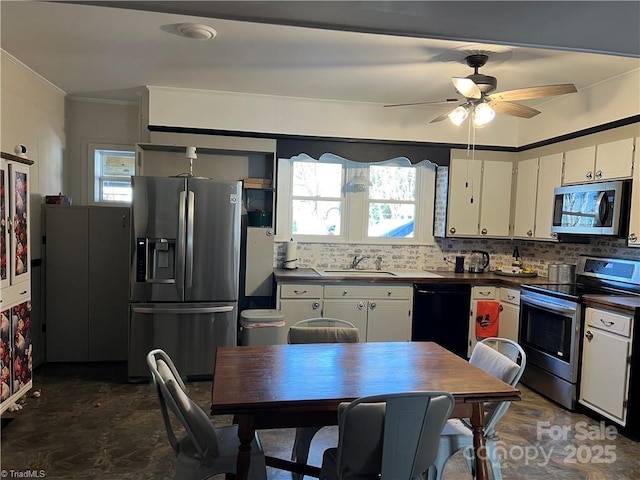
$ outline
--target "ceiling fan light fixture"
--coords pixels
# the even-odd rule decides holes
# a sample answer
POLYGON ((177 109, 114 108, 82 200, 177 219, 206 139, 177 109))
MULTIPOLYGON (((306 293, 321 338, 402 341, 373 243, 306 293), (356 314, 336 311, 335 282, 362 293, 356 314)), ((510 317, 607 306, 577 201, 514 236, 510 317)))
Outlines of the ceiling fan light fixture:
POLYGON ((495 115, 495 111, 491 106, 486 103, 481 103, 475 106, 473 114, 473 123, 476 128, 480 128, 488 124, 494 119, 495 115))
POLYGON ((461 105, 449 113, 449 118, 452 123, 457 126, 461 125, 467 117, 469 112, 466 106, 461 105))

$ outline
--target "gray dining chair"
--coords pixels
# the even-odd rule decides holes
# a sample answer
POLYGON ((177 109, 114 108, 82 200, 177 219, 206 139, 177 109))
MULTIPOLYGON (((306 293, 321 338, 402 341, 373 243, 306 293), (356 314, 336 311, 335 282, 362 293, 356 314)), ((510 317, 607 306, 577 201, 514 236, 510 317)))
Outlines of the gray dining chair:
MULTIPOLYGON (((175 480, 204 480, 216 474, 236 474, 237 459, 239 443, 237 425, 225 427, 214 427, 208 416, 187 394, 185 385, 170 357, 162 349, 154 349, 147 354, 147 362, 157 389, 162 416, 170 443, 176 455, 176 466, 174 476, 175 480), (186 431, 186 436, 178 441, 170 420, 169 411, 177 418, 186 431)), ((266 480, 266 466, 264 454, 257 435, 251 445, 251 455, 249 475, 250 480, 266 480)))
POLYGON ((422 478, 423 473, 427 471, 436 458, 441 433, 453 409, 455 401, 451 394, 443 392, 409 392, 359 398, 353 402, 340 404, 338 412, 339 438, 337 447, 325 450, 319 480, 409 480, 422 478))
MULTIPOLYGON (((491 337, 478 342, 472 352, 469 362, 507 383, 515 387, 520 379, 526 366, 526 355, 522 348, 514 341, 502 338, 491 337)), ((472 427, 467 419, 452 419, 447 422, 441 436, 437 458, 427 475, 427 480, 441 480, 446 461, 457 451, 464 450, 465 459, 470 472, 475 479, 475 462, 472 427)), ((497 424, 512 403, 510 401, 485 403, 484 412, 486 456, 492 475, 493 480, 503 480, 496 446, 499 439, 496 429, 497 424)))
MULTIPOLYGON (((317 317, 299 321, 289 328, 288 335, 288 343, 293 344, 326 343, 359 343, 359 332, 353 323, 340 319, 324 317, 317 317)), ((291 461, 307 465, 310 448, 313 438, 322 427, 300 427, 296 430, 291 457, 291 461)), ((293 473, 293 478, 297 480, 301 478, 300 474, 293 473)))

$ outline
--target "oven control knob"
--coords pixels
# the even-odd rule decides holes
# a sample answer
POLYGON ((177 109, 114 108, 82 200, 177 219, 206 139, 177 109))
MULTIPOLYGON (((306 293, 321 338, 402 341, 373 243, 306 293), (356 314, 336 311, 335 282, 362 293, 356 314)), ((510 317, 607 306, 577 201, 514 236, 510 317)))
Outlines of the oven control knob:
POLYGON ((593 339, 593 333, 589 330, 587 330, 585 334, 585 336, 589 342, 590 341, 593 339))
POLYGON ((628 238, 630 243, 636 243, 638 239, 636 234, 635 233, 631 233, 628 238))

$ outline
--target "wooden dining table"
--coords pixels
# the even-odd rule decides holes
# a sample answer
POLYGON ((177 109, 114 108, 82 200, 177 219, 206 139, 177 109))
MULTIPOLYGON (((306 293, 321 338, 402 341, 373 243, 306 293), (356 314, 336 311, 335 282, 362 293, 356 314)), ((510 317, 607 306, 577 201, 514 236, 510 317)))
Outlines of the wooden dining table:
MULTIPOLYGON (((517 401, 521 398, 519 390, 485 372, 435 343, 429 342, 373 342, 369 343, 314 344, 229 347, 218 347, 213 378, 211 415, 232 414, 238 426, 239 448, 237 477, 241 480, 246 479, 250 460, 250 446, 256 430, 278 428, 337 425, 337 405, 364 396, 415 391, 447 391, 454 396, 456 402, 451 418, 469 418, 473 431, 477 478, 481 480, 489 479, 485 453, 483 403, 498 401, 517 401)), ((320 469, 267 456, 267 465, 317 477, 320 469)))

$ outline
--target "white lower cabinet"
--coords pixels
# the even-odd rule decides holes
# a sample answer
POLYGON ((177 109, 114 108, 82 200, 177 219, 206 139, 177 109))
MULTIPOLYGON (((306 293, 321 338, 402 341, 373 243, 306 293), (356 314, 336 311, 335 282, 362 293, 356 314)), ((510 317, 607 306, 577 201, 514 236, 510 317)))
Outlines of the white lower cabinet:
POLYGON ((509 339, 518 342, 519 327, 520 297, 520 291, 515 289, 500 287, 500 299, 501 309, 499 319, 499 337, 509 339))
POLYGON ((632 341, 631 337, 633 317, 626 315, 593 308, 587 308, 585 316, 585 329, 583 339, 583 346, 579 402, 606 417, 611 419, 624 426, 626 423, 629 388, 630 366, 629 360, 631 352, 632 341))
POLYGON ((278 307, 284 314, 287 327, 299 320, 315 317, 337 318, 349 321, 359 329, 360 340, 369 342, 378 341, 411 341, 412 287, 407 285, 366 285, 345 283, 340 285, 304 284, 282 284, 278 286, 278 307))

